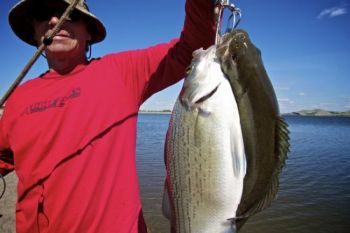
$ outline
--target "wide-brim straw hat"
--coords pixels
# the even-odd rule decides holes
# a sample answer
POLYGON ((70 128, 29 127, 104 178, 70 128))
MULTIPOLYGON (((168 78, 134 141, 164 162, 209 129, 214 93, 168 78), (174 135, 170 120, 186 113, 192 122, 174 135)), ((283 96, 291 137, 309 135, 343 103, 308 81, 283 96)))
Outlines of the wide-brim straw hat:
MULTIPOLYGON (((29 44, 34 46, 38 46, 36 41, 34 38, 34 30, 32 21, 31 10, 39 4, 45 4, 45 2, 53 1, 54 2, 61 1, 67 4, 67 8, 73 0, 22 0, 14 6, 10 11, 9 16, 9 22, 11 27, 14 32, 20 39, 29 44)), ((84 0, 80 0, 76 7, 76 9, 83 15, 86 25, 91 36, 90 44, 101 42, 106 36, 106 30, 102 22, 94 15, 90 12, 88 7, 84 0)))

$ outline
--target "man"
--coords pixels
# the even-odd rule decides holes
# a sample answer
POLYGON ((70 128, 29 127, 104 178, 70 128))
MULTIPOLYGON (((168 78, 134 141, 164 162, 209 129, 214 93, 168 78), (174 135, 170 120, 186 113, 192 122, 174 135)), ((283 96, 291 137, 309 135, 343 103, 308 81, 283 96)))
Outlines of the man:
MULTIPOLYGON (((106 31, 100 20, 90 13, 85 2, 81 0, 68 20, 54 38, 52 44, 44 48, 49 70, 41 76, 20 85, 8 100, 0 121, 0 173, 4 175, 15 170, 19 179, 16 212, 16 229, 17 233, 54 232, 113 232, 117 233, 140 232, 147 232, 143 218, 139 193, 135 161, 135 154, 137 115, 140 105, 153 94, 175 83, 184 77, 185 69, 190 63, 192 51, 200 47, 205 48, 214 43, 215 34, 213 4, 211 0, 187 0, 186 5, 186 17, 183 31, 180 38, 142 50, 130 51, 114 54, 110 54, 98 59, 88 60, 85 55, 89 45, 100 42, 106 37, 106 31)), ((12 8, 9 15, 10 25, 18 37, 30 45, 38 46, 58 22, 59 18, 72 0, 23 0, 12 8)))

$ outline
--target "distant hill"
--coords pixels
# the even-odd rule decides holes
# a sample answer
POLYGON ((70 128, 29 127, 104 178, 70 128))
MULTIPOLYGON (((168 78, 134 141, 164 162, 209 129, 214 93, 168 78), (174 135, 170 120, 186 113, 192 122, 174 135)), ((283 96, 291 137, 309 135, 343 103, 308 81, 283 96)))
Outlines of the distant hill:
POLYGON ((343 112, 333 111, 329 111, 321 109, 314 109, 312 110, 302 110, 300 111, 283 114, 283 115, 290 116, 345 116, 350 117, 350 111, 343 112))
POLYGON ((172 111, 167 109, 163 110, 140 110, 139 113, 142 114, 171 114, 172 111))

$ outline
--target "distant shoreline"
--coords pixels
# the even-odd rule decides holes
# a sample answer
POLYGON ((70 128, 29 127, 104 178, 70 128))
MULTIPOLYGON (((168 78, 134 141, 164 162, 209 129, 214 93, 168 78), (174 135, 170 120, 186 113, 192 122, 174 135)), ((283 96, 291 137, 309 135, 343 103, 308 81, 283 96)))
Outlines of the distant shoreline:
POLYGON ((325 117, 350 117, 350 111, 343 112, 333 111, 329 111, 321 109, 315 109, 313 110, 305 110, 294 112, 282 114, 284 116, 304 116, 325 117))
MULTIPOLYGON (((283 113, 280 115, 285 116, 300 116, 305 117, 303 116, 324 117, 350 117, 350 111, 343 112, 331 111, 320 109, 316 109, 312 110, 304 110, 293 112, 287 113, 283 113)), ((173 113, 169 110, 158 111, 148 110, 143 110, 138 112, 140 113, 138 114, 162 114, 167 115, 173 113)))
POLYGON ((170 115, 171 113, 171 111, 139 111, 139 114, 157 114, 166 115, 170 115))
POLYGON ((335 117, 333 118, 340 117, 350 117, 349 115, 300 115, 287 113, 285 114, 281 114, 282 117, 306 117, 304 118, 311 117, 320 117, 318 118, 326 117, 324 118, 329 117, 335 117))
MULTIPOLYGON (((327 117, 350 117, 350 111, 341 112, 339 111, 329 111, 321 109, 316 109, 314 110, 304 110, 293 112, 287 113, 283 113, 280 115, 285 116, 308 116, 327 117)), ((137 113, 142 114, 154 114, 169 115, 173 112, 170 110, 157 111, 149 110, 150 111, 145 110, 142 110, 137 113)), ((0 109, 0 117, 2 114, 3 109, 1 107, 0 109)))

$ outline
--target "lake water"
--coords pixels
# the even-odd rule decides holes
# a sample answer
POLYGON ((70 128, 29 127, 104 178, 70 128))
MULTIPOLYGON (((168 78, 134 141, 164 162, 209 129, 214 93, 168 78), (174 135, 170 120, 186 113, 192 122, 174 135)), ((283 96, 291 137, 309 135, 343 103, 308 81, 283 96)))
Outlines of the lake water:
MULTIPOLYGON (((289 125, 291 141, 291 151, 285 167, 281 175, 278 197, 269 208, 251 217, 242 229, 240 233, 336 233, 345 233, 350 232, 350 118, 342 117, 285 117, 289 125)), ((164 233, 169 232, 168 221, 161 215, 161 203, 165 172, 163 155, 164 141, 170 115, 156 115, 140 114, 138 125, 137 162, 144 213, 149 229, 154 233, 164 233)))

